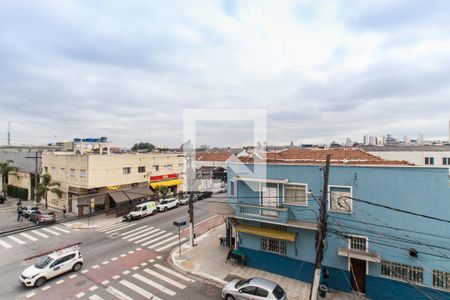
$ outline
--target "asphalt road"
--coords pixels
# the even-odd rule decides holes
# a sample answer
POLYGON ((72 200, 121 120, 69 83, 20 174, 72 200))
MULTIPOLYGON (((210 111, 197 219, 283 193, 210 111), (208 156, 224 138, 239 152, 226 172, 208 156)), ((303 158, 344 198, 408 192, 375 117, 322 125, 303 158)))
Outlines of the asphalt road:
MULTIPOLYGON (((172 222, 187 220, 187 206, 182 206, 172 210, 129 223, 118 222, 107 226, 94 229, 74 229, 59 225, 29 231, 0 238, 0 299, 150 299, 152 295, 157 299, 220 299, 220 288, 206 283, 200 279, 188 276, 174 269, 167 261, 167 256, 178 240, 178 231, 172 222), (81 249, 85 263, 81 272, 64 274, 47 282, 42 288, 25 288, 20 285, 18 279, 21 272, 33 262, 22 259, 47 251, 70 244, 75 242, 83 242, 81 249)), ((203 200, 195 203, 195 221, 198 223, 226 210, 224 204, 217 202, 224 202, 223 194, 213 198, 203 200)))

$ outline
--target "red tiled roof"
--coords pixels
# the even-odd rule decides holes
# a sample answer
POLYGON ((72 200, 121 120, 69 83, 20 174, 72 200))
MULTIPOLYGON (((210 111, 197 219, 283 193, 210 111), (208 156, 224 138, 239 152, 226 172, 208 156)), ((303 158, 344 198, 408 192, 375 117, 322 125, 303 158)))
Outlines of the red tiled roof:
POLYGON ((222 152, 216 152, 212 153, 208 152, 197 152, 196 155, 196 160, 199 161, 225 161, 234 153, 222 152))

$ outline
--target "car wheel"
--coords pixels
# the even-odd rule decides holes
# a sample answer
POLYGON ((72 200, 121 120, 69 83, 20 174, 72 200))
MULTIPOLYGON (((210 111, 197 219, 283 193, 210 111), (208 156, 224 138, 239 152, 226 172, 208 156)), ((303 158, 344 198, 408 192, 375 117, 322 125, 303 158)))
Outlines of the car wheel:
POLYGON ((165 207, 164 210, 166 213, 168 211, 168 207, 165 207))
POLYGON ((37 225, 41 224, 40 223, 39 220, 36 220, 35 223, 37 225))
POLYGON ((226 295, 225 299, 228 300, 235 300, 235 298, 231 295, 226 295))
POLYGON ((45 277, 41 277, 37 279, 35 283, 35 287, 40 287, 46 283, 47 279, 45 277))
POLYGON ((72 270, 76 272, 80 271, 82 267, 82 263, 79 262, 77 263, 73 266, 72 270))
POLYGON ((176 207, 179 207, 179 203, 178 204, 177 202, 176 207))

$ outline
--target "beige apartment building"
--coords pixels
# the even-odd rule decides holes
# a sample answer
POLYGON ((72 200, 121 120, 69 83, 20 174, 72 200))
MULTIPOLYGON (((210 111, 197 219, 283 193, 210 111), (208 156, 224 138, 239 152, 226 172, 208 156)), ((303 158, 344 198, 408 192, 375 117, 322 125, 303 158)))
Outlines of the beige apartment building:
POLYGON ((180 153, 137 153, 115 154, 76 154, 72 152, 50 152, 42 154, 42 173, 47 173, 51 175, 52 179, 61 183, 61 188, 64 192, 62 198, 58 198, 55 194, 48 194, 48 206, 61 209, 65 205, 67 210, 81 215, 89 212, 89 204, 94 198, 97 209, 113 207, 142 198, 147 198, 154 193, 150 189, 156 185, 164 185, 169 187, 170 193, 176 194, 182 190, 184 171, 184 156, 180 153))

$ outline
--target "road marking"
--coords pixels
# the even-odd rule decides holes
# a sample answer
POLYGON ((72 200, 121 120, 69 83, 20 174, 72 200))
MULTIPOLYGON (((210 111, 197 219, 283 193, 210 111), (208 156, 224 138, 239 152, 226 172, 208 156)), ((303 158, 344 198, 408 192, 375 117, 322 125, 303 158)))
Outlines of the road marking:
POLYGON ((173 296, 177 293, 173 291, 156 282, 153 281, 139 274, 134 274, 131 276, 155 288, 159 290, 164 293, 168 294, 169 296, 173 296))
POLYGON ((58 226, 52 226, 52 228, 62 232, 65 233, 70 233, 70 231, 65 229, 58 226))
POLYGON ((144 232, 140 232, 139 235, 135 235, 135 236, 130 238, 124 237, 124 239, 127 239, 129 241, 134 241, 142 237, 147 236, 151 234, 160 230, 161 229, 151 227, 147 230, 144 230, 144 232))
POLYGON ((105 265, 109 263, 109 261, 106 261, 102 262, 103 265, 105 265))
POLYGON ((170 269, 159 264, 155 264, 154 266, 159 269, 165 271, 165 272, 170 274, 185 281, 190 282, 194 282, 194 280, 190 278, 185 276, 186 275, 181 274, 170 269))
POLYGON ((156 260, 153 259, 150 259, 149 262, 152 263, 156 260))
POLYGON ((116 289, 111 286, 110 286, 105 290, 107 291, 111 294, 118 298, 118 299, 123 300, 134 300, 134 299, 128 296, 120 291, 116 289))
POLYGON ((118 259, 117 257, 114 257, 110 260, 113 261, 114 261, 118 259))
POLYGON ((59 285, 60 284, 64 282, 64 281, 62 278, 61 280, 54 282, 59 285))
POLYGON ((92 269, 96 269, 100 267, 98 265, 94 265, 93 267, 92 265, 92 269))
MULTIPOLYGON (((139 230, 141 230, 149 226, 147 225, 143 225, 145 226, 142 226, 138 228, 134 229, 130 231, 125 232, 120 234, 122 236, 127 235, 124 238, 130 237, 140 233, 139 230), (138 231, 138 233, 132 234, 131 233, 135 232, 138 231)), ((151 228, 153 228, 152 226, 151 228)))
POLYGON ((90 296, 89 299, 94 300, 102 300, 104 299, 99 296, 94 294, 95 295, 90 296))
POLYGON ((86 269, 84 270, 82 270, 81 273, 84 274, 88 272, 90 270, 86 269))
POLYGON ((166 243, 175 239, 178 239, 178 236, 173 236, 171 237, 166 239, 155 244, 153 244, 147 247, 150 248, 154 248, 166 243))
POLYGON ((26 244, 25 242, 13 236, 7 236, 7 238, 12 239, 10 240, 14 241, 19 244, 26 244))
POLYGON ((148 299, 158 300, 162 300, 149 292, 130 282, 126 280, 121 280, 119 283, 132 290, 139 294, 148 299))
POLYGON ((38 239, 26 233, 19 233, 20 235, 32 241, 37 241, 38 239))
POLYGON ((171 235, 173 235, 173 234, 169 232, 169 233, 166 234, 158 237, 149 241, 146 242, 140 245, 145 246, 150 244, 154 244, 153 243, 167 237, 171 235))
POLYGON ((68 277, 71 279, 76 278, 78 275, 77 274, 73 274, 68 277))
POLYGON ((138 270, 140 268, 138 266, 134 266, 133 268, 132 266, 132 270, 138 270))
POLYGON ((40 232, 41 231, 36 230, 32 230, 31 232, 45 238, 48 238, 49 236, 40 232))
MULTIPOLYGON (((178 244, 179 241, 175 241, 169 244, 159 248, 154 251, 159 252, 160 252, 168 248, 177 244, 178 244)), ((180 241, 180 243, 181 243, 187 240, 186 238, 182 238, 180 241)))
POLYGON ((147 268, 143 271, 164 281, 177 287, 181 289, 187 288, 186 287, 186 286, 172 279, 154 271, 150 269, 147 268))
POLYGON ((136 248, 135 252, 136 251, 141 251, 143 249, 141 248, 136 248))
POLYGON ((141 239, 137 241, 134 242, 137 244, 150 239, 162 234, 166 233, 166 231, 164 230, 157 232, 151 235, 141 239))
POLYGON ((126 275, 130 273, 131 272, 127 270, 122 272, 125 276, 126 275))
POLYGON ((122 226, 126 225, 125 224, 121 222, 117 223, 115 223, 111 225, 108 225, 98 229, 96 230, 100 232, 110 230, 108 229, 116 228, 122 226))
POLYGON ((155 258, 160 259, 162 258, 162 256, 158 256, 155 258))
POLYGON ((42 230, 46 231, 52 234, 59 236, 61 234, 58 232, 56 232, 47 228, 42 228, 42 230))
POLYGON ((125 254, 121 254, 120 257, 125 257, 127 255, 125 254))
POLYGON ((11 248, 12 248, 12 246, 6 242, 2 240, 0 240, 0 245, 8 249, 11 248))
POLYGON ((81 292, 75 296, 78 298, 80 298, 84 296, 86 294, 83 292, 81 292))
POLYGON ((101 282, 102 285, 106 285, 111 281, 105 280, 101 282))
POLYGON ((126 228, 133 226, 135 226, 135 224, 131 224, 121 227, 117 228, 107 231, 106 231, 102 233, 108 234, 118 231, 119 231, 126 228))
POLYGON ((34 296, 35 295, 37 294, 34 292, 32 292, 28 294, 27 293, 26 298, 30 298, 34 296))
POLYGON ((139 265, 143 266, 147 266, 147 264, 148 263, 144 262, 139 265))
POLYGON ((51 287, 52 286, 48 285, 40 289, 43 291, 45 291, 51 288, 51 287))
POLYGON ((112 278, 116 280, 121 277, 120 276, 120 275, 116 275, 112 277, 112 278))
POLYGON ((127 252, 129 253, 127 254, 133 254, 135 252, 132 250, 127 252))
POLYGON ((91 291, 93 291, 97 289, 99 287, 95 286, 93 286, 88 289, 91 291))

